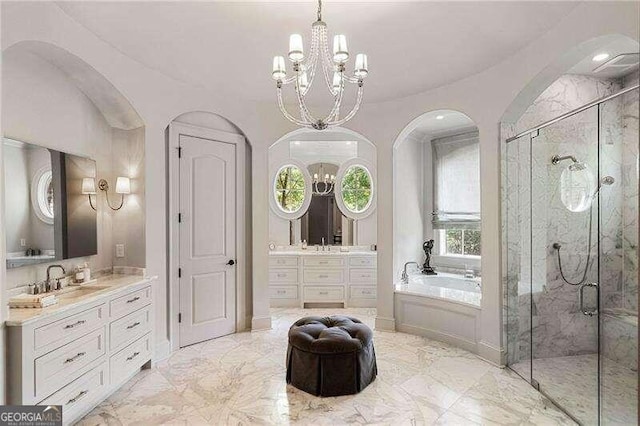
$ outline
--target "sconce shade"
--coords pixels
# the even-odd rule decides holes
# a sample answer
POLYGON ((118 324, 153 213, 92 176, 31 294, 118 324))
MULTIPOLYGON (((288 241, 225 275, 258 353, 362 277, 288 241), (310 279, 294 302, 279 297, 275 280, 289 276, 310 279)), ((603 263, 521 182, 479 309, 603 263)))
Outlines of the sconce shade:
POLYGON ((83 178, 82 183, 82 194, 96 194, 95 179, 93 178, 83 178))
POLYGON ((117 177, 116 184, 115 192, 121 194, 130 194, 131 192, 130 183, 130 179, 127 177, 117 177))

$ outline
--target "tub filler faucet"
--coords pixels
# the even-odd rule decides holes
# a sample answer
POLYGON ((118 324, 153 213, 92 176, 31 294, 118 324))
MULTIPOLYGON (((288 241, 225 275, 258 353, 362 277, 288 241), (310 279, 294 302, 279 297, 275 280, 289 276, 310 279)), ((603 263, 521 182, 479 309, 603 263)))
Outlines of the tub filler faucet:
POLYGON ((409 262, 405 262, 403 270, 401 280, 404 284, 407 284, 408 283, 408 279, 407 266, 411 264, 415 264, 420 271, 420 264, 419 266, 418 262, 412 261, 409 262))

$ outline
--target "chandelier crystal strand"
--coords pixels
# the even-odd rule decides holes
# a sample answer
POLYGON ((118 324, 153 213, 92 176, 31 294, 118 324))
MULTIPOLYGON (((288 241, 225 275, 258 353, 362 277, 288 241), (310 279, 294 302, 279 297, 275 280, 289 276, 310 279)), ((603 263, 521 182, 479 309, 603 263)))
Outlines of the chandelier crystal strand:
POLYGON ((342 125, 355 116, 362 102, 364 80, 368 74, 368 64, 366 55, 360 54, 356 55, 354 74, 349 76, 346 71, 346 64, 350 56, 348 51, 346 37, 342 35, 333 36, 333 50, 330 49, 326 23, 322 21, 322 1, 318 1, 317 20, 312 24, 311 43, 308 52, 305 52, 302 36, 298 34, 292 34, 289 40, 288 60, 293 64, 293 75, 287 76, 284 57, 278 56, 274 57, 272 77, 276 80, 278 105, 285 118, 297 125, 321 130, 331 127, 342 125), (326 86, 333 99, 333 104, 327 115, 323 118, 317 119, 311 112, 306 103, 306 96, 317 79, 318 65, 322 68, 322 72, 326 86), (287 111, 283 100, 282 86, 294 84, 294 90, 299 109, 299 118, 294 116, 287 111), (358 88, 355 103, 351 111, 341 119, 340 114, 346 84, 357 84, 358 88))

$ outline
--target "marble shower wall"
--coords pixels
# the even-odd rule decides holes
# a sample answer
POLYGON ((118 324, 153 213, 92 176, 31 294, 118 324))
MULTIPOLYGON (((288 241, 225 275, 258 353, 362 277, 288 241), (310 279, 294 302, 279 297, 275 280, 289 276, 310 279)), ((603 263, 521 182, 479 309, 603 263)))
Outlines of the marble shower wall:
MULTIPOLYGON (((591 254, 586 280, 600 282, 605 308, 619 308, 637 293, 637 268, 635 251, 637 246, 637 174, 632 174, 635 179, 635 204, 622 189, 629 190, 630 173, 637 165, 637 90, 635 100, 619 97, 602 106, 600 136, 602 143, 598 146, 598 111, 595 107, 541 130, 531 143, 524 139, 510 143, 503 152, 505 176, 503 184, 507 257, 505 284, 508 309, 505 316, 509 363, 513 365, 530 357, 531 338, 534 359, 597 352, 597 318, 582 315, 578 302, 578 287, 566 284, 560 276, 556 251, 551 246, 556 242, 562 244, 562 263, 565 276, 574 283, 581 280, 589 250, 591 254), (562 171, 570 162, 552 166, 550 158, 555 155, 573 155, 586 164, 597 180, 599 154, 602 175, 612 175, 617 183, 602 189, 599 200, 603 207, 600 213, 600 277, 597 276, 598 236, 598 206, 595 202, 592 210, 576 213, 568 211, 560 201, 559 181, 562 171), (635 156, 628 154, 633 136, 635 122, 635 156), (589 249, 589 216, 591 212, 593 235, 589 249), (627 110, 635 106, 635 117, 627 110)), ((622 82, 601 80, 579 75, 566 75, 561 77, 539 96, 515 125, 502 127, 502 134, 507 136, 527 129, 597 99, 616 92, 622 88, 622 82)), ((595 292, 586 301, 595 304, 595 292)))
MULTIPOLYGON (((622 307, 637 316, 638 312, 638 247, 639 187, 638 177, 640 166, 639 144, 638 137, 640 133, 639 126, 639 90, 634 90, 622 96, 623 120, 623 129, 622 133, 623 145, 622 168, 623 200, 623 248, 622 307)), ((623 84, 625 88, 639 83, 640 73, 636 71, 625 78, 623 84)))

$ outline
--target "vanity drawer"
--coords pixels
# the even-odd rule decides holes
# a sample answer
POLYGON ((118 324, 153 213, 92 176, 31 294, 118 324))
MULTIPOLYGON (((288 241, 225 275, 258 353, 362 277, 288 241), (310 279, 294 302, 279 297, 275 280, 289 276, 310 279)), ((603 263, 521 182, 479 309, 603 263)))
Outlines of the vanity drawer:
POLYGON ((107 363, 103 362, 97 367, 91 370, 39 403, 39 405, 62 405, 63 415, 63 423, 67 424, 83 412, 89 409, 92 405, 105 396, 107 387, 107 363))
POLYGON ((376 269, 352 269, 349 274, 350 282, 353 283, 376 283, 377 273, 376 269))
POLYGON ((377 289, 373 286, 350 286, 350 299, 375 299, 377 294, 377 289))
POLYGON ((349 265, 352 267, 362 267, 366 268, 371 267, 376 267, 377 263, 377 259, 376 256, 357 256, 359 257, 354 256, 349 259, 349 265))
POLYGON ((298 269, 274 269, 269 271, 269 283, 298 283, 298 269))
POLYGON ((342 267, 345 263, 345 258, 336 256, 335 257, 321 256, 307 256, 303 258, 303 265, 309 267, 342 267))
POLYGON ((110 315, 111 319, 115 319, 132 312, 150 303, 152 298, 151 287, 149 286, 117 298, 110 302, 110 315))
POLYGON ((344 300, 344 287, 342 286, 321 287, 309 286, 304 286, 304 301, 321 301, 340 302, 344 300))
POLYGON ((110 328, 110 350, 115 351, 127 343, 136 339, 150 330, 150 323, 151 311, 149 306, 138 311, 132 313, 122 318, 111 323, 110 328))
POLYGON ((291 256, 270 256, 269 261, 269 267, 298 267, 298 258, 291 256))
POLYGON ((274 286, 270 288, 270 299, 298 299, 298 286, 274 286))
POLYGON ((103 324, 105 320, 105 306, 104 304, 37 328, 34 331, 34 349, 37 350, 51 344, 56 343, 60 346, 72 341, 97 328, 103 324))
POLYGON ((35 359, 35 393, 36 397, 43 397, 48 395, 74 380, 84 373, 83 368, 105 354, 105 331, 103 327, 75 341, 35 359))
POLYGON ((344 270, 304 270, 304 282, 307 283, 335 284, 340 284, 344 283, 344 270))
POLYGON ((111 385, 117 385, 131 376, 144 364, 151 358, 151 334, 149 333, 127 346, 119 352, 111 356, 110 361, 110 369, 111 385))

